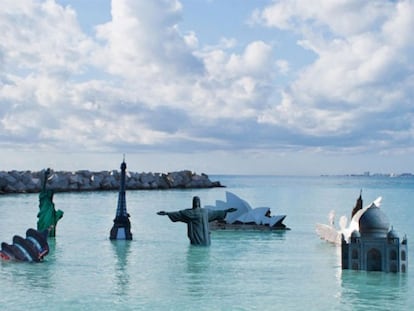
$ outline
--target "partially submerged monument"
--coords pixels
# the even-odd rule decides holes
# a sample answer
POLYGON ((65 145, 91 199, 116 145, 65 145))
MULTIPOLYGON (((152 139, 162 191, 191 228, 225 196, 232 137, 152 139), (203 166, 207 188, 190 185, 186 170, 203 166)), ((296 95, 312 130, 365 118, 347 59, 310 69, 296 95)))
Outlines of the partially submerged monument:
POLYGON ((208 205, 204 207, 213 210, 222 210, 230 208, 237 208, 236 212, 228 214, 227 215, 224 220, 215 221, 210 224, 210 228, 213 230, 261 230, 265 231, 270 230, 289 230, 283 222, 287 215, 271 215, 271 209, 268 207, 260 207, 252 208, 249 203, 239 197, 233 193, 226 191, 226 201, 216 200, 216 205, 208 205))
POLYGON ((64 212, 61 210, 56 210, 53 201, 53 197, 54 193, 52 189, 47 189, 47 183, 49 176, 51 172, 49 168, 44 171, 42 183, 42 189, 39 195, 39 211, 37 215, 38 219, 37 224, 37 231, 43 231, 49 229, 48 237, 55 237, 56 233, 56 226, 58 222, 63 216, 64 212))
POLYGON ((26 231, 26 239, 16 234, 13 238, 13 243, 9 244, 3 241, 1 245, 0 255, 0 259, 5 260, 15 261, 34 262, 39 262, 43 260, 45 256, 49 253, 49 246, 47 240, 48 232, 53 228, 45 229, 43 233, 31 228, 26 231))
POLYGON ((171 212, 161 211, 157 212, 158 215, 164 216, 168 216, 172 222, 182 222, 187 224, 187 235, 190 241, 191 245, 208 246, 211 244, 210 231, 210 222, 218 220, 224 220, 224 219, 228 213, 232 213, 237 210, 234 208, 230 208, 219 210, 213 210, 206 208, 201 208, 200 198, 194 195, 191 209, 185 209, 171 212))
POLYGON ((345 239, 344 235, 342 235, 341 247, 342 269, 393 272, 406 272, 408 263, 407 258, 407 239, 405 236, 401 242, 398 235, 390 225, 388 219, 378 206, 373 204, 363 212, 359 219, 359 229, 352 231, 349 241, 345 239))
POLYGON ((131 226, 129 218, 131 216, 127 213, 126 202, 126 167, 125 158, 120 166, 121 170, 120 185, 120 189, 118 199, 118 203, 117 207, 116 216, 114 220, 114 224, 110 232, 110 240, 132 240, 131 226))
POLYGON ((359 230, 359 220, 361 216, 370 206, 374 205, 380 207, 382 199, 381 196, 375 199, 371 204, 366 207, 363 207, 362 190, 359 196, 353 209, 351 214, 351 218, 348 224, 348 216, 342 215, 339 219, 339 226, 337 227, 335 223, 335 213, 332 209, 329 214, 329 224, 322 224, 320 223, 316 224, 316 232, 319 236, 322 239, 340 246, 342 241, 342 235, 344 236, 345 240, 349 240, 351 233, 355 230, 359 230))
POLYGON ((391 272, 406 272, 408 263, 407 258, 407 238, 404 236, 401 242, 396 231, 391 227, 387 217, 380 208, 382 197, 379 197, 366 207, 363 208, 363 202, 361 192, 352 211, 350 224, 347 226, 347 216, 341 216, 339 222, 339 228, 336 228, 334 221, 334 213, 332 210, 329 217, 329 224, 316 224, 316 231, 320 238, 341 247, 341 251, 342 269, 391 272))

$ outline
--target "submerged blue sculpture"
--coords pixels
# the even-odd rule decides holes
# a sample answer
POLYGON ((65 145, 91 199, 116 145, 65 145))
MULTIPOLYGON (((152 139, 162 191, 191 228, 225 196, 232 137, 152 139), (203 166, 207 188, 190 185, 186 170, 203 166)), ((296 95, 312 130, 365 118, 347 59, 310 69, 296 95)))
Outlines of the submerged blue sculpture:
POLYGON ((110 240, 132 240, 131 226, 129 218, 131 216, 127 213, 126 204, 125 182, 126 176, 126 164, 124 159, 120 166, 121 170, 120 189, 118 199, 118 204, 116 214, 116 216, 114 220, 114 224, 110 232, 110 240))
POLYGON ((178 211, 172 212, 159 211, 157 214, 160 215, 167 215, 171 221, 175 222, 179 221, 187 224, 187 234, 190 241, 192 245, 198 245, 207 246, 211 244, 209 225, 209 222, 215 220, 222 220, 226 217, 227 213, 236 211, 236 208, 230 208, 223 210, 211 210, 200 207, 200 200, 198 196, 193 196, 193 205, 191 209, 186 209, 178 211))
POLYGON ((0 258, 4 260, 9 260, 31 262, 38 262, 42 261, 44 257, 49 253, 49 247, 47 239, 49 232, 52 228, 47 229, 41 232, 31 228, 26 231, 26 239, 16 234, 13 238, 13 244, 8 244, 2 241, 0 253, 0 258))

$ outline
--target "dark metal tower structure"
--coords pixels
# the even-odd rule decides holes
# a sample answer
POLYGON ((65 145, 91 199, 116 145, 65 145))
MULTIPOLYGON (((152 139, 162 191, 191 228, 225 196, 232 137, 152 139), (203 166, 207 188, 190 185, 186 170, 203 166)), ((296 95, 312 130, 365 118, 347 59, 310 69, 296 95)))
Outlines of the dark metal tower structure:
POLYGON ((131 226, 129 218, 130 215, 127 213, 126 204, 125 182, 126 178, 126 165, 125 158, 121 164, 120 192, 119 190, 118 204, 116 214, 116 216, 114 220, 114 224, 110 232, 110 240, 132 240, 131 226))

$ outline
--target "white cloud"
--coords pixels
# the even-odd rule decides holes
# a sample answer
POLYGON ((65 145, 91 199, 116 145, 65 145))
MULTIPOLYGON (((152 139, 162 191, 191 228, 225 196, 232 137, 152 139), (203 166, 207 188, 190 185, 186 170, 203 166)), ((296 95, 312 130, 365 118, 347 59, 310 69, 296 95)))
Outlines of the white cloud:
POLYGON ((2 45, 3 65, 7 69, 0 95, 7 107, 1 117, 2 135, 12 141, 18 136, 34 142, 49 144, 58 148, 93 150, 115 150, 123 146, 153 146, 196 142, 199 148, 204 143, 220 146, 224 144, 221 137, 210 137, 202 129, 206 130, 208 126, 221 127, 229 125, 229 120, 222 124, 220 119, 233 120, 237 123, 240 118, 256 118, 258 108, 266 103, 266 97, 263 93, 269 92, 275 68, 271 47, 262 41, 251 42, 239 55, 231 50, 235 45, 234 39, 224 39, 215 47, 199 47, 198 38, 194 32, 180 33, 179 23, 183 13, 180 3, 176 1, 113 1, 111 22, 97 26, 97 39, 89 37, 80 30, 75 11, 69 7, 61 7, 53 1, 27 1, 9 10, 3 9, 2 30, 13 28, 7 44, 2 45), (18 25, 13 23, 16 18, 31 21, 18 25))
POLYGON ((0 31, 4 34, 0 46, 0 145, 26 149, 27 144, 51 150, 122 151, 146 150, 186 152, 216 149, 240 150, 297 148, 306 150, 332 148, 359 150, 376 144, 392 150, 394 142, 399 153, 403 144, 412 143, 414 118, 411 106, 414 90, 412 30, 414 26, 414 5, 412 1, 360 1, 320 0, 316 2, 281 0, 256 10, 252 17, 258 27, 276 28, 298 39, 298 47, 314 53, 315 60, 301 68, 289 56, 282 41, 275 45, 262 38, 253 39, 242 47, 238 38, 221 36, 215 45, 206 46, 197 32, 183 27, 181 22, 188 12, 178 0, 112 0, 112 18, 108 23, 96 26, 95 37, 88 36, 80 27, 76 11, 70 7, 64 7, 52 0, 15 0, 3 2, 0 8, 0 31))
POLYGON ((101 66, 106 67, 110 73, 119 75, 124 78, 133 79, 153 79, 160 76, 170 79, 179 73, 183 75, 199 71, 202 65, 192 54, 192 48, 197 40, 194 34, 183 36, 178 29, 182 8, 178 1, 157 0, 151 1, 118 0, 120 1, 112 1, 112 22, 97 27, 97 37, 105 42, 105 48, 98 53, 101 66))
POLYGON ((294 0, 290 1, 283 0, 274 2, 262 10, 257 10, 253 13, 252 18, 255 22, 262 23, 267 26, 277 28, 302 32, 312 31, 316 30, 320 32, 324 32, 328 31, 345 37, 374 29, 388 16, 389 11, 393 9, 393 5, 391 1, 370 1, 348 0, 322 0, 308 1, 294 0))
POLYGON ((273 60, 272 50, 270 46, 261 41, 257 41, 249 44, 244 51, 242 55, 235 54, 231 55, 226 66, 227 71, 232 75, 238 76, 247 74, 252 76, 259 75, 257 76, 265 75, 269 73, 268 69, 273 60))
POLYGON ((290 70, 290 66, 288 61, 281 59, 280 59, 276 61, 276 65, 278 69, 278 70, 281 74, 286 75, 290 70))
POLYGON ((76 17, 76 13, 71 8, 63 8, 52 1, 36 2, 20 0, 16 1, 6 1, 0 10, 0 28, 3 34, 2 39, 2 51, 3 59, 6 69, 18 69, 42 73, 62 75, 66 76, 80 71, 86 59, 85 57, 93 47, 93 42, 84 35, 79 27, 76 17))
MULTIPOLYGON (((276 27, 299 32, 301 39, 300 44, 312 50, 317 56, 315 62, 299 71, 298 79, 287 88, 282 101, 263 113, 261 121, 279 125, 288 124, 297 131, 322 137, 337 136, 339 141, 342 135, 352 133, 356 138, 374 136, 366 141, 376 142, 375 136, 388 131, 382 131, 392 125, 390 119, 406 117, 406 109, 401 110, 404 101, 411 96, 413 68, 412 64, 413 44, 408 34, 413 29, 414 3, 410 1, 389 2, 385 1, 319 1, 319 3, 299 1, 279 1, 260 11, 256 11, 254 18, 270 27, 276 27), (376 118, 378 122, 365 121, 376 118)), ((382 138, 388 140, 393 138, 385 133, 382 138)), ((406 132, 410 126, 400 129, 406 132)))

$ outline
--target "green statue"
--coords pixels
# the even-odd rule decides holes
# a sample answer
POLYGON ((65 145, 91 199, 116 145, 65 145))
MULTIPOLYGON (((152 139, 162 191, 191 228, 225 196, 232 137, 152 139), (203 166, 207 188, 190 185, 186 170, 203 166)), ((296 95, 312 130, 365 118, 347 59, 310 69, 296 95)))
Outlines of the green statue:
POLYGON ((54 193, 53 190, 47 189, 46 188, 47 181, 50 174, 50 169, 48 168, 44 173, 42 185, 42 189, 39 195, 39 211, 37 215, 38 219, 37 226, 37 231, 43 231, 49 228, 49 232, 48 237, 55 237, 56 233, 56 227, 57 223, 63 216, 64 212, 60 210, 55 211, 55 206, 53 202, 53 197, 54 193))

